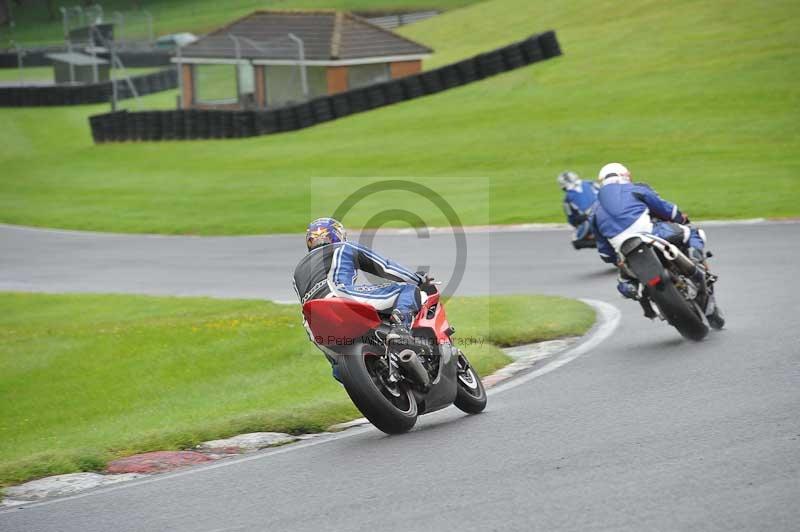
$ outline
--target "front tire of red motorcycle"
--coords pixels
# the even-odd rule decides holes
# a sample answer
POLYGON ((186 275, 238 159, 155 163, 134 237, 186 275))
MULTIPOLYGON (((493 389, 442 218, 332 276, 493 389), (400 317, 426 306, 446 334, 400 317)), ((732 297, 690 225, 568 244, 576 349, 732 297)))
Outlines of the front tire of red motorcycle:
POLYGON ((342 356, 339 362, 340 379, 352 401, 361 413, 378 429, 388 434, 400 434, 408 431, 415 425, 418 415, 418 409, 414 394, 401 384, 397 384, 393 390, 388 383, 383 382, 380 375, 373 366, 379 357, 369 352, 365 352, 363 356, 342 356))
POLYGON ((460 354, 457 394, 454 405, 465 413, 472 414, 476 414, 481 412, 485 409, 487 402, 487 394, 481 379, 477 372, 471 366, 464 355, 460 354))

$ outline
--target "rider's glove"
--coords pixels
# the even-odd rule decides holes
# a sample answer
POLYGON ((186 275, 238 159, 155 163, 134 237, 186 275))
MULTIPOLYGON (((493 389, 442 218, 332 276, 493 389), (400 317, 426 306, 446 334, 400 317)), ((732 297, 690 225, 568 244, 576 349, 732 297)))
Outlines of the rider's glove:
POLYGON ((426 273, 421 272, 417 272, 420 277, 421 281, 420 280, 419 286, 424 286, 433 284, 433 283, 435 279, 431 276, 426 273))

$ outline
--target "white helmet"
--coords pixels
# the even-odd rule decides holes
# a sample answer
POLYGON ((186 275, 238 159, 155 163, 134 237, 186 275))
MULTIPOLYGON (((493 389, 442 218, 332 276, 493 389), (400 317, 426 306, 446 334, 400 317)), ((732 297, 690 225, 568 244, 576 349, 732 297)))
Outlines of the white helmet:
POLYGON ((619 163, 609 163, 602 167, 598 175, 598 180, 601 185, 612 183, 630 183, 631 179, 630 171, 623 165, 619 163))

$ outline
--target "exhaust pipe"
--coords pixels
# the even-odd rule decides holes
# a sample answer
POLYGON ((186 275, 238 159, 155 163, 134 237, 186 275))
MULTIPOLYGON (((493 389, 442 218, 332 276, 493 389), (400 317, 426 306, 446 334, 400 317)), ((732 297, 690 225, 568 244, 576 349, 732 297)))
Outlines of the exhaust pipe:
POLYGON ((412 380, 427 389, 430 385, 430 379, 427 370, 422 364, 416 352, 410 349, 404 349, 397 354, 398 364, 412 380))
POLYGON ((655 240, 651 243, 656 247, 660 248, 665 257, 676 264, 681 273, 691 278, 698 272, 698 269, 694 262, 682 252, 679 248, 668 242, 664 241, 655 240))
POLYGON ((683 252, 678 251, 674 260, 674 261, 683 274, 689 277, 693 277, 697 273, 698 269, 694 262, 689 259, 683 252))

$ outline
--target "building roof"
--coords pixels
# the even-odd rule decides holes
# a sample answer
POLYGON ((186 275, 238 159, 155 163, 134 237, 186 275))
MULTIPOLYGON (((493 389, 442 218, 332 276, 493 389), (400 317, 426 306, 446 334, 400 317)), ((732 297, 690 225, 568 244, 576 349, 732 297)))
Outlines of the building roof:
POLYGON ((293 61, 299 60, 298 43, 290 38, 291 34, 302 40, 306 61, 349 61, 378 57, 417 56, 431 54, 431 49, 349 13, 332 11, 256 11, 217 30, 182 48, 181 56, 186 58, 235 59, 237 55, 237 39, 241 59, 293 61))
POLYGON ((78 66, 106 65, 110 62, 101 58, 81 53, 74 52, 70 53, 64 53, 56 53, 46 54, 46 57, 56 61, 71 64, 78 66))

